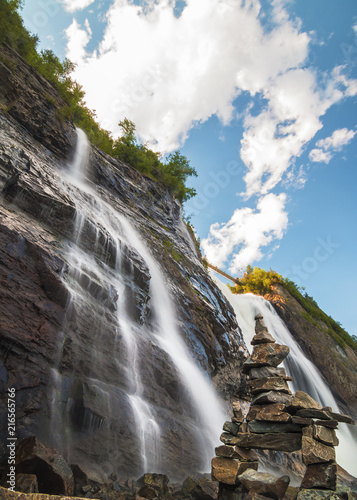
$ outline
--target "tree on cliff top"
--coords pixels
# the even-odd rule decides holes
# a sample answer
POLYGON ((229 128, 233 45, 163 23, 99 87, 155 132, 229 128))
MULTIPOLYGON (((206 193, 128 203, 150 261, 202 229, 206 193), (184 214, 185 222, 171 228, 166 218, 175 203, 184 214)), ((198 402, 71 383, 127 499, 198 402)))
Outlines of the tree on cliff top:
POLYGON ((160 154, 153 151, 136 140, 134 123, 126 118, 120 122, 124 135, 115 141, 109 132, 100 127, 96 120, 96 114, 88 108, 84 100, 85 94, 81 86, 71 79, 70 75, 74 68, 73 63, 67 59, 63 62, 50 50, 37 52, 38 37, 29 33, 25 27, 18 11, 22 6, 22 0, 0 0, 0 45, 6 43, 19 53, 23 58, 48 80, 56 86, 59 93, 67 105, 59 110, 59 117, 70 120, 78 127, 84 130, 92 143, 107 154, 117 157, 144 174, 166 186, 173 195, 182 203, 196 194, 195 190, 186 186, 188 176, 197 176, 195 169, 189 165, 189 160, 178 151, 169 155, 165 163, 160 160, 160 154))
POLYGON ((113 155, 132 166, 141 172, 165 185, 170 191, 181 203, 186 201, 197 193, 195 190, 186 186, 187 178, 191 176, 197 176, 196 170, 190 166, 189 160, 178 150, 168 155, 165 162, 160 160, 160 153, 154 152, 144 144, 140 144, 136 139, 135 133, 136 129, 135 124, 126 118, 118 124, 122 130, 122 136, 114 142, 113 149, 113 155))
POLYGON ((317 328, 321 328, 319 321, 322 321, 327 327, 327 333, 332 336, 339 345, 344 348, 347 344, 353 349, 357 351, 357 343, 342 327, 339 323, 322 311, 315 300, 291 280, 284 278, 276 272, 272 270, 266 271, 260 268, 248 265, 243 277, 239 280, 239 284, 228 285, 232 292, 236 294, 251 293, 258 295, 264 295, 273 292, 272 287, 274 283, 278 283, 284 286, 287 291, 294 297, 304 310, 304 317, 317 328))

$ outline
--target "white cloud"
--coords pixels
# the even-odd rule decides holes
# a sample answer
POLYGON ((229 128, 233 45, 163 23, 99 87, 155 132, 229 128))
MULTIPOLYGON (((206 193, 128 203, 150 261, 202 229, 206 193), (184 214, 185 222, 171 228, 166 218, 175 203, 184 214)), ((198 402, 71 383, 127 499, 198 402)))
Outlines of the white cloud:
MULTIPOLYGON (((266 87, 269 82, 291 68, 301 65, 306 57, 309 38, 290 22, 285 22, 269 33, 265 33, 258 18, 260 4, 257 0, 251 0, 244 3, 219 0, 189 0, 180 18, 174 16, 172 1, 166 0, 150 3, 151 8, 146 11, 126 0, 115 0, 107 15, 107 25, 104 37, 97 52, 82 57, 75 72, 75 78, 85 88, 88 106, 96 110, 99 120, 115 133, 120 133, 117 124, 125 115, 135 122, 139 133, 144 141, 158 141, 157 148, 167 152, 181 145, 194 123, 205 121, 215 113, 225 124, 230 122, 234 112, 233 101, 241 90, 247 90, 253 95, 266 87), (104 85, 105 91, 98 92, 104 85)), ((78 36, 73 28, 67 41, 69 50, 78 36)), ((77 24, 76 31, 84 31, 77 24)))
POLYGON ((78 10, 82 10, 90 5, 95 1, 93 0, 60 0, 63 5, 65 10, 69 12, 74 12, 78 10))
POLYGON ((281 239, 287 226, 288 220, 285 210, 286 194, 275 195, 271 193, 258 199, 256 210, 249 208, 236 209, 228 223, 219 225, 221 224, 216 223, 211 226, 209 236, 201 242, 206 258, 211 262, 218 266, 222 266, 234 251, 234 256, 230 263, 229 268, 231 272, 235 273, 244 268, 249 264, 262 258, 263 254, 261 249, 265 247, 277 239, 281 239))
POLYGON ((317 147, 327 150, 329 149, 338 150, 342 148, 342 146, 347 145, 353 138, 356 134, 356 132, 352 130, 348 130, 347 128, 342 128, 344 129, 339 129, 335 130, 331 136, 324 139, 319 140, 316 144, 317 147))
MULTIPOLYGON (((218 116, 224 125, 243 114, 244 134, 236 140, 241 140, 240 156, 247 168, 245 198, 257 195, 259 199, 256 211, 246 208, 236 210, 230 221, 222 227, 213 226, 204 244, 215 263, 223 263, 237 248, 240 262, 248 263, 261 257, 261 249, 275 239, 280 239, 287 224, 287 215, 284 211, 282 199, 269 193, 284 179, 291 184, 302 187, 306 179, 303 170, 293 170, 293 162, 322 127, 321 118, 331 106, 344 98, 357 94, 357 81, 346 78, 343 73, 343 67, 339 67, 322 79, 311 69, 305 67, 311 35, 303 32, 298 20, 291 21, 284 7, 286 0, 273 0, 273 24, 269 31, 261 23, 261 6, 258 0, 188 0, 180 17, 174 16, 174 0, 147 0, 145 8, 127 0, 114 0, 106 15, 106 30, 97 50, 90 54, 84 50, 90 39, 89 25, 84 30, 75 20, 67 30, 67 56, 77 64, 74 76, 86 92, 86 105, 95 110, 102 126, 112 131, 114 136, 119 134, 118 122, 126 116, 136 124, 138 134, 143 141, 151 143, 152 148, 164 152, 170 151, 182 145, 192 127, 207 120, 212 115, 218 116), (234 109, 235 98, 242 92, 251 97, 251 104, 245 103, 245 110, 234 109), (266 217, 268 200, 270 217, 275 226, 265 232, 262 222, 271 228, 266 217), (231 228, 238 225, 245 239, 233 235, 231 228), (261 237, 252 229, 256 223, 261 230, 261 237), (256 109, 257 97, 261 106, 256 109)), ((232 262, 233 269, 238 265, 236 255, 232 262)), ((316 149, 312 155, 323 155, 316 149)))
POLYGON ((333 155, 329 152, 324 151, 320 149, 314 149, 310 151, 309 156, 310 161, 315 162, 325 163, 329 163, 333 155))
POLYGON ((90 40, 92 35, 88 19, 86 19, 85 24, 85 29, 81 29, 79 25, 75 19, 73 19, 72 23, 65 31, 65 35, 67 39, 66 54, 71 61, 75 63, 81 63, 86 53, 85 48, 90 40))
POLYGON ((316 144, 317 148, 313 149, 309 154, 310 161, 315 162, 320 162, 329 163, 333 156, 333 152, 339 151, 353 139, 357 132, 350 130, 346 128, 335 130, 331 136, 324 139, 319 140, 316 144))

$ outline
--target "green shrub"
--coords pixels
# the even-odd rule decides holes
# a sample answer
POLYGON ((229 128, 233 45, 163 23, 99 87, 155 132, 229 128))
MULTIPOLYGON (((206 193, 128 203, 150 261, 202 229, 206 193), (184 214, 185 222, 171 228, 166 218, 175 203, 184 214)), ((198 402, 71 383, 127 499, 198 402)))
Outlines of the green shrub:
MULTIPOLYGON (((179 151, 169 154, 165 162, 160 160, 160 154, 151 150, 145 145, 138 143, 135 137, 135 125, 126 118, 119 123, 123 131, 123 135, 115 141, 109 132, 101 128, 96 121, 96 114, 88 108, 84 100, 85 94, 81 86, 71 79, 70 75, 74 68, 73 63, 67 59, 63 62, 50 50, 37 51, 38 37, 29 33, 24 26, 18 11, 22 6, 21 0, 0 0, 0 45, 6 43, 14 49, 43 76, 55 86, 67 105, 57 110, 57 116, 62 120, 70 120, 78 127, 85 131, 90 141, 97 147, 106 153, 120 159, 156 181, 166 186, 172 194, 182 203, 186 201, 196 194, 195 190, 186 186, 187 177, 198 175, 186 158, 179 151)), ((2 58, 2 62, 8 66, 11 70, 15 69, 13 63, 2 58)), ((47 101, 53 104, 53 99, 46 97, 47 101)))

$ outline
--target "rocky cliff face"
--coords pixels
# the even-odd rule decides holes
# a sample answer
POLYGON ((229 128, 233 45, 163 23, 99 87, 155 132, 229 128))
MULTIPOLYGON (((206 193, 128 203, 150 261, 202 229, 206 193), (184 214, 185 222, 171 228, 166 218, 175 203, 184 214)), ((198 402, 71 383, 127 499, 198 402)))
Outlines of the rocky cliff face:
POLYGON ((76 147, 77 135, 73 125, 60 120, 58 110, 63 104, 53 87, 7 47, 1 49, 0 88, 0 228, 0 351, 0 384, 2 389, 0 417, 1 437, 0 456, 6 456, 7 417, 7 387, 16 388, 17 439, 33 435, 60 450, 71 463, 77 463, 93 476, 104 476, 114 471, 121 475, 136 476, 143 470, 143 452, 141 426, 133 416, 133 403, 127 395, 135 391, 146 403, 140 410, 148 422, 154 417, 159 429, 160 454, 156 468, 175 477, 181 477, 200 469, 203 460, 200 439, 200 422, 190 396, 169 356, 154 336, 158 319, 154 309, 149 266, 132 240, 118 234, 124 230, 119 221, 124 218, 138 232, 143 243, 159 265, 175 307, 179 333, 201 371, 212 381, 224 403, 246 394, 246 382, 241 367, 246 357, 246 349, 232 309, 210 278, 197 256, 193 241, 181 219, 181 207, 163 187, 124 164, 105 155, 95 148, 90 149, 86 183, 89 191, 82 191, 68 181, 68 172, 76 147), (106 215, 111 222, 107 226, 102 217, 106 215), (90 198, 93 214, 87 209, 90 198))
POLYGON ((357 353, 347 345, 343 350, 327 332, 328 326, 321 321, 316 326, 307 319, 306 312, 293 296, 289 293, 283 285, 277 284, 273 288, 273 293, 264 297, 271 303, 309 359, 314 363, 326 380, 341 408, 356 418, 357 414, 357 395, 356 391, 357 381, 357 353))

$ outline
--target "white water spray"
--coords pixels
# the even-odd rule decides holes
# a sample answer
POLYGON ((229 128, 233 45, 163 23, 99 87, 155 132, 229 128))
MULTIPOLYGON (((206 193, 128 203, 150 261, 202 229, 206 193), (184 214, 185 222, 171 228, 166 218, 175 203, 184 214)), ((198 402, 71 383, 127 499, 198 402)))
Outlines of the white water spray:
MULTIPOLYGON (((270 303, 260 296, 249 294, 238 295, 231 292, 226 284, 221 281, 212 273, 212 277, 234 309, 246 343, 249 349, 251 340, 255 334, 255 323, 254 318, 258 312, 262 314, 264 323, 277 342, 289 346, 290 353, 284 364, 289 375, 293 377, 292 387, 293 391, 301 390, 308 393, 323 406, 329 406, 336 412, 340 411, 333 395, 325 380, 312 362, 308 359, 270 303)), ((357 475, 357 466, 356 459, 357 443, 346 424, 339 424, 337 434, 340 443, 336 450, 337 462, 352 474, 357 475)))
POLYGON ((207 471, 217 443, 224 418, 221 406, 208 378, 191 357, 179 333, 174 310, 167 285, 159 267, 140 236, 127 219, 117 212, 96 193, 84 179, 88 165, 89 149, 87 138, 82 131, 78 131, 77 148, 69 175, 64 175, 64 188, 76 206, 76 218, 73 238, 75 243, 70 244, 66 258, 69 265, 68 275, 71 279, 67 285, 73 296, 79 298, 83 290, 86 275, 92 277, 107 290, 111 287, 118 292, 117 307, 118 336, 123 337, 128 353, 129 364, 125 368, 130 388, 128 396, 137 428, 138 437, 141 447, 142 471, 157 470, 160 460, 160 442, 161 432, 152 407, 143 397, 144 389, 140 371, 139 342, 143 339, 154 342, 169 355, 180 376, 184 386, 191 399, 197 417, 195 430, 202 455, 202 470, 207 471), (147 265, 150 275, 150 301, 156 324, 154 331, 149 328, 132 321, 126 308, 125 289, 121 268, 122 250, 125 246, 135 249, 147 265), (105 257, 102 262, 93 257, 93 248, 100 248, 99 239, 103 240, 103 234, 106 242, 104 246, 111 246, 116 256, 114 268, 106 264, 105 257), (90 231, 95 242, 91 249, 86 248, 85 231, 90 231))
POLYGON ((161 348, 169 355, 180 374, 183 382, 191 397, 200 420, 200 430, 204 457, 203 470, 209 470, 209 466, 225 417, 220 403, 207 377, 198 367, 190 356, 184 343, 180 336, 176 322, 174 311, 167 285, 157 264, 138 234, 127 220, 123 219, 122 224, 130 243, 142 256, 148 266, 151 276, 150 287, 153 307, 157 322, 157 329, 155 336, 161 348))

